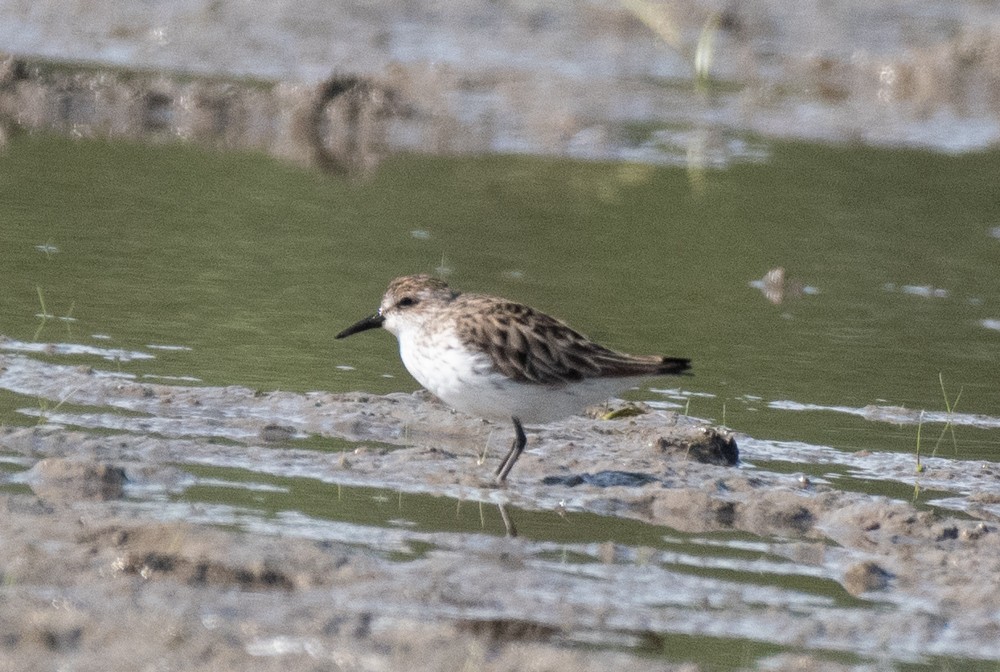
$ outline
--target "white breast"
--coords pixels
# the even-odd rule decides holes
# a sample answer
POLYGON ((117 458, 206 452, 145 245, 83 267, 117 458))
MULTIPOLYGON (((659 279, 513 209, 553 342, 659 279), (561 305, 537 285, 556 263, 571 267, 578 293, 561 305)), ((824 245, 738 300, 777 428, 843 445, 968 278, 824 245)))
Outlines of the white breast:
POLYGON ((585 407, 600 402, 636 383, 631 379, 591 379, 558 386, 515 382, 495 371, 488 356, 481 352, 470 349, 461 342, 453 330, 436 331, 431 339, 419 330, 403 330, 398 333, 401 359, 407 369, 419 383, 451 407, 470 415, 496 420, 503 420, 515 415, 526 424, 547 422, 581 412, 585 407))

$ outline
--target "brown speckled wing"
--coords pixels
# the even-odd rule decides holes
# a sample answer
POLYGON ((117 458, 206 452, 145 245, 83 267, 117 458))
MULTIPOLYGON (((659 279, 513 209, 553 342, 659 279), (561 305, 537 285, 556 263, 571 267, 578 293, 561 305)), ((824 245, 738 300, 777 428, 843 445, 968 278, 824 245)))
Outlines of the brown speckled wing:
POLYGON ((457 300, 470 304, 470 310, 459 317, 457 323, 459 337, 465 342, 485 352, 498 372, 516 381, 544 384, 557 384, 589 378, 655 375, 685 372, 689 367, 689 360, 656 356, 634 356, 613 351, 591 341, 559 320, 524 305, 480 295, 463 295, 457 300))

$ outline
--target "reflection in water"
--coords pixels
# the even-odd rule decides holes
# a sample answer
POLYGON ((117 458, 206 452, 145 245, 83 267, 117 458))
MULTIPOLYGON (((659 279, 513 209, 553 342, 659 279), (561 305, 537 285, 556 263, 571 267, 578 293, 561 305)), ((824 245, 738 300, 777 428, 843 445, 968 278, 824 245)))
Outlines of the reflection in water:
POLYGON ((0 127, 14 127, 30 131, 57 131, 76 137, 124 139, 149 142, 180 138, 210 147, 259 151, 339 175, 370 176, 385 152, 386 119, 403 111, 394 93, 384 85, 359 77, 332 76, 317 86, 266 83, 79 68, 75 71, 9 57, 0 61, 7 73, 0 75, 0 127))
POLYGON ((796 299, 808 294, 819 294, 819 288, 808 286, 795 279, 786 277, 785 269, 781 267, 776 267, 767 272, 762 279, 751 281, 750 286, 759 289, 772 304, 778 305, 789 299, 796 299))
MULTIPOLYGON (((589 105, 586 115, 564 109, 561 114, 535 110, 538 95, 514 86, 510 92, 491 79, 485 85, 451 72, 429 69, 425 65, 392 67, 378 76, 335 73, 322 82, 257 80, 113 69, 29 60, 0 53, 0 148, 13 130, 52 131, 76 138, 113 138, 158 144, 165 140, 181 140, 228 151, 261 151, 279 158, 341 176, 370 179, 387 153, 403 151, 431 154, 531 153, 595 160, 612 159, 686 166, 693 186, 705 186, 707 169, 722 167, 735 160, 760 161, 768 156, 762 144, 735 132, 692 120, 686 105, 676 110, 685 121, 679 126, 660 117, 673 106, 649 104, 648 97, 685 98, 691 93, 686 86, 668 92, 660 83, 616 82, 617 93, 608 95, 607 110, 589 105), (620 117, 627 97, 642 100, 634 116, 620 117)), ((565 82, 567 100, 585 92, 576 76, 565 82)), ((546 77, 540 85, 551 102, 553 82, 546 77)), ((521 72, 504 73, 521 83, 521 72)))

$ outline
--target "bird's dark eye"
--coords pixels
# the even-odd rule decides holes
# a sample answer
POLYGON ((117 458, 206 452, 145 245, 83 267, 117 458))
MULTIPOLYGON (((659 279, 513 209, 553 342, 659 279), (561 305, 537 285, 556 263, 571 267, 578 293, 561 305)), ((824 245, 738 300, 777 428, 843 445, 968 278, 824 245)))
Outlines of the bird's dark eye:
POLYGON ((407 296, 400 299, 397 303, 397 307, 409 307, 417 304, 417 299, 411 296, 407 296))

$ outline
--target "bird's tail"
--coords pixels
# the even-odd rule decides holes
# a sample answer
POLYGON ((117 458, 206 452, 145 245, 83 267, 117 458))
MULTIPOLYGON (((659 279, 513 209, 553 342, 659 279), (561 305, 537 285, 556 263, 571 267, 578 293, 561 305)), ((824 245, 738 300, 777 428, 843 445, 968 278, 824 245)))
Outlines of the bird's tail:
POLYGON ((659 374, 673 374, 677 375, 687 373, 691 368, 691 360, 684 358, 662 357, 657 372, 659 374))
POLYGON ((683 374, 691 368, 691 360, 686 358, 675 358, 656 355, 640 356, 621 353, 609 350, 594 360, 598 368, 600 376, 615 377, 652 376, 671 374, 676 375, 683 374))

